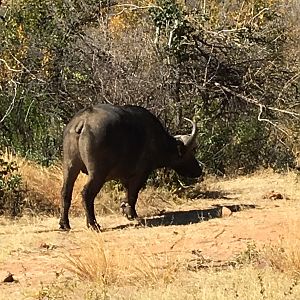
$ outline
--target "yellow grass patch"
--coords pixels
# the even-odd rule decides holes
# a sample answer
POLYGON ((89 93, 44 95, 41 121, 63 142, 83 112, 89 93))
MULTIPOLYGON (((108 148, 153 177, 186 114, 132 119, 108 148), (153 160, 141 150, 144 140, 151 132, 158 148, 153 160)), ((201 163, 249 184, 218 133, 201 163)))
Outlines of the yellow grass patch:
POLYGON ((110 249, 103 240, 101 234, 91 231, 86 231, 84 240, 81 239, 79 250, 68 253, 66 257, 66 268, 73 273, 77 275, 80 279, 99 283, 103 285, 111 286, 115 285, 123 287, 128 285, 139 286, 151 286, 159 284, 167 284, 173 281, 177 276, 177 271, 179 267, 178 261, 166 253, 160 257, 148 250, 146 246, 133 249, 129 251, 125 251, 121 249, 110 249))
MULTIPOLYGON (((60 203, 60 193, 62 185, 62 167, 59 165, 48 167, 44 167, 34 162, 13 154, 9 152, 5 152, 2 157, 9 162, 14 161, 18 166, 18 171, 21 175, 27 191, 26 197, 26 201, 30 203, 30 207, 37 207, 36 211, 47 212, 47 206, 58 211, 60 203)), ((141 191, 138 203, 138 209, 144 214, 152 214, 164 209, 174 206, 174 203, 180 203, 180 198, 170 191, 160 188, 147 187, 147 189, 141 191)), ((98 215, 109 214, 119 212, 120 203, 125 196, 125 192, 120 184, 109 182, 104 185, 99 194, 96 198, 95 205, 98 215)), ((80 173, 74 185, 71 209, 71 214, 83 214, 81 191, 87 179, 86 175, 80 173)))
POLYGON ((300 224, 300 220, 299 220, 288 225, 289 227, 286 234, 280 238, 279 242, 266 246, 264 252, 266 257, 271 263, 272 267, 280 271, 291 275, 296 278, 300 281, 300 230, 299 232, 300 224))

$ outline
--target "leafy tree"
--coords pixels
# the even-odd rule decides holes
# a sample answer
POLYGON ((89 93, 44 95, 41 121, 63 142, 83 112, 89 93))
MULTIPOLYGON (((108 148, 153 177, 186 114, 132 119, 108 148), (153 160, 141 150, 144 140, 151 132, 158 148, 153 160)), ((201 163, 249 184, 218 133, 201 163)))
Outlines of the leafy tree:
POLYGON ((6 4, 4 21, 0 21, 0 37, 3 42, 0 47, 0 136, 2 146, 6 146, 48 165, 60 157, 62 128, 74 113, 85 106, 100 102, 107 102, 117 104, 132 103, 145 106, 158 115, 174 135, 189 125, 183 122, 183 116, 196 119, 199 129, 199 157, 210 171, 221 174, 238 170, 252 171, 261 166, 279 168, 293 164, 293 154, 291 150, 298 140, 299 118, 298 110, 299 96, 299 8, 296 1, 286 2, 282 0, 216 1, 139 0, 127 2, 99 1, 94 0, 78 1, 21 0, 6 4))

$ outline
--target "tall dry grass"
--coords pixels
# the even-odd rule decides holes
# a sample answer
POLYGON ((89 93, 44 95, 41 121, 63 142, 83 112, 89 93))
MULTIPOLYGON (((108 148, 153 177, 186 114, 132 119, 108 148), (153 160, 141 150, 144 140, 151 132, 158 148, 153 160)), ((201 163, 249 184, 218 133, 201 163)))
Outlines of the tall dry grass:
MULTIPOLYGON (((80 249, 75 253, 70 251, 64 265, 82 281, 92 285, 94 290, 107 292, 106 296, 115 299, 199 299, 224 300, 240 298, 245 299, 285 299, 296 300, 300 292, 300 244, 299 221, 293 221, 289 224, 288 233, 278 241, 261 249, 251 247, 246 250, 251 252, 246 259, 240 259, 238 264, 234 266, 225 262, 223 267, 218 265, 217 269, 212 262, 211 267, 199 268, 198 271, 189 271, 189 259, 178 256, 171 257, 171 253, 151 253, 146 244, 143 248, 136 247, 126 251, 120 248, 108 248, 101 234, 90 231, 86 232, 84 241, 80 242, 80 249)), ((243 251, 238 257, 245 258, 245 254, 243 251)))
MULTIPOLYGON (((19 168, 19 172, 25 185, 26 191, 26 196, 27 208, 31 209, 36 213, 58 213, 60 202, 60 193, 62 185, 62 166, 58 164, 48 167, 44 167, 32 161, 31 161, 7 151, 1 155, 8 162, 15 161, 19 168)), ((147 189, 141 192, 139 196, 138 206, 138 210, 144 215, 157 213, 164 209, 173 207, 177 204, 186 201, 186 199, 182 199, 172 192, 162 188, 147 187, 147 189)), ((98 214, 101 215, 106 214, 119 213, 120 207, 120 203, 125 196, 125 192, 120 184, 113 182, 109 182, 104 185, 95 202, 95 206, 98 214)), ((75 183, 73 193, 71 209, 71 214, 75 215, 79 215, 83 214, 81 191, 88 177, 81 173, 78 177, 75 183)))
MULTIPOLYGON (((25 158, 15 155, 8 151, 7 151, 2 154, 3 160, 10 162, 14 161, 18 167, 18 171, 22 177, 23 182, 26 190, 26 199, 27 207, 39 213, 58 212, 60 201, 60 193, 62 185, 62 166, 58 164, 48 167, 44 167, 32 161, 30 161, 25 158)), ((118 191, 111 186, 101 193, 102 202, 99 209, 101 213, 111 213, 116 211, 119 207, 114 201, 118 196, 118 191)), ((71 213, 77 215, 82 213, 83 211, 81 203, 81 191, 86 181, 86 175, 80 174, 75 183, 72 200, 71 213)))
MULTIPOLYGON (((247 299, 296 300, 300 292, 299 261, 300 248, 298 235, 297 242, 292 245, 295 237, 291 240, 287 237, 286 243, 277 245, 259 252, 260 258, 253 260, 248 260, 236 267, 216 268, 200 268, 197 272, 188 270, 187 262, 174 257, 170 257, 168 253, 164 253, 159 256, 145 249, 133 249, 129 252, 122 251, 122 249, 108 249, 100 233, 86 231, 85 239, 81 244, 81 248, 75 253, 71 251, 65 259, 65 265, 68 270, 77 275, 80 283, 78 291, 82 293, 85 290, 82 285, 86 285, 86 290, 97 295, 102 295, 104 299, 192 299, 216 300, 241 299, 247 299), (257 261, 265 260, 273 264, 257 265, 257 261)), ((74 295, 79 292, 73 291, 74 295)))
POLYGON ((80 245, 80 249, 75 253, 70 252, 65 258, 65 265, 67 269, 78 276, 82 280, 99 283, 103 286, 149 286, 167 284, 173 282, 178 275, 178 271, 182 266, 177 260, 166 253, 159 256, 149 251, 146 245, 142 248, 129 250, 117 249, 109 249, 103 240, 101 234, 91 231, 86 231, 85 240, 80 245))
POLYGON ((24 158, 7 151, 3 153, 3 159, 9 162, 16 162, 18 167, 18 171, 22 177, 23 182, 26 187, 28 200, 34 202, 34 201, 38 202, 45 201, 57 206, 59 202, 59 194, 61 182, 61 172, 60 167, 53 166, 48 168, 42 166, 34 162, 28 160, 24 158))
POLYGON ((300 284, 300 234, 299 230, 300 226, 300 219, 294 223, 289 224, 289 228, 286 235, 281 237, 279 241, 270 245, 265 246, 265 248, 263 252, 266 258, 270 263, 273 268, 278 270, 291 276, 298 279, 300 284))

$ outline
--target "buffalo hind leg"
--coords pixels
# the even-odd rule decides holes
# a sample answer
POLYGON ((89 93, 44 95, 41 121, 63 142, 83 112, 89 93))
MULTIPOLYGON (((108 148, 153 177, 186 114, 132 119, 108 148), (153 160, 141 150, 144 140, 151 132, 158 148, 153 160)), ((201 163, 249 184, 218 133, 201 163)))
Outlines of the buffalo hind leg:
POLYGON ((148 173, 146 173, 142 175, 131 179, 127 182, 124 185, 127 190, 127 196, 125 200, 121 203, 121 208, 123 213, 128 219, 129 220, 137 219, 138 217, 135 206, 137 201, 138 195, 140 190, 144 185, 148 177, 148 173))
POLYGON ((63 186, 61 191, 61 195, 60 216, 60 222, 59 220, 60 229, 65 230, 69 230, 71 229, 68 216, 70 207, 71 205, 72 195, 74 184, 77 178, 80 171, 79 169, 72 167, 70 168, 65 168, 64 171, 64 179, 63 186))
POLYGON ((85 209, 86 215, 87 226, 90 227, 95 230, 98 231, 100 230, 100 226, 97 222, 96 220, 94 206, 94 202, 95 198, 104 184, 104 180, 95 175, 91 174, 88 181, 84 187, 82 191, 83 205, 85 209))

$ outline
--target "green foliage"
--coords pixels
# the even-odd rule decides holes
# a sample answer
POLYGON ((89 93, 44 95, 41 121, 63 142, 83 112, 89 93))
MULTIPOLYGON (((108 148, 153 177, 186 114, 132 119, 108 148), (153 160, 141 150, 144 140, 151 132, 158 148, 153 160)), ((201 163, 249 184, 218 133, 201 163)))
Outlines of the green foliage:
POLYGON ((297 8, 280 0, 260 1, 256 0, 248 1, 242 4, 238 1, 207 1, 205 6, 200 2, 191 6, 175 0, 156 0, 149 7, 142 1, 116 6, 109 1, 76 1, 22 0, 9 3, 4 22, 0 21, 0 80, 0 144, 47 165, 60 158, 63 127, 74 113, 85 106, 99 102, 138 104, 151 109, 174 134, 190 132, 183 121, 184 116, 195 119, 199 126, 199 146, 198 157, 210 172, 219 173, 250 172, 261 166, 279 168, 293 164, 293 155, 289 148, 298 136, 299 120, 281 112, 283 110, 293 110, 299 103, 299 57, 297 26, 289 11, 297 8), (142 9, 134 5, 143 3, 142 9), (270 110, 266 107, 272 107, 278 110, 270 110))
POLYGON ((150 12, 150 15, 153 19, 155 26, 162 28, 166 28, 174 26, 176 22, 176 20, 182 21, 183 17, 183 13, 178 4, 175 0, 156 0, 156 5, 161 9, 155 8, 151 8, 149 12, 150 12))
POLYGON ((159 6, 161 6, 162 10, 153 9, 151 15, 153 19, 154 24, 159 31, 164 30, 168 37, 168 42, 166 46, 165 50, 169 55, 176 59, 178 63, 189 59, 188 50, 188 43, 190 43, 192 35, 195 29, 191 25, 187 18, 188 17, 185 11, 178 5, 176 1, 169 0, 167 1, 157 1, 159 6))
POLYGON ((0 215, 3 214, 8 215, 12 217, 16 217, 21 215, 23 209, 24 203, 24 195, 23 184, 21 176, 18 172, 18 165, 14 162, 8 162, 1 158, 0 159, 0 215))
POLYGON ((17 70, 11 72, 3 65, 4 72, 0 80, 3 93, 0 94, 0 116, 6 115, 2 124, 0 139, 2 146, 9 147, 26 156, 37 160, 46 165, 54 162, 59 156, 63 123, 61 116, 62 112, 57 103, 53 103, 51 99, 55 98, 53 86, 58 83, 57 80, 61 71, 58 67, 61 59, 60 55, 67 43, 69 38, 65 33, 63 26, 60 21, 60 1, 50 2, 46 0, 38 1, 33 0, 29 1, 19 1, 11 5, 5 21, 0 23, 0 37, 3 42, 1 49, 1 55, 5 60, 8 66, 17 70), (11 108, 11 112, 7 114, 11 108))
POLYGON ((244 173, 253 172, 258 165, 263 165, 263 156, 261 155, 264 147, 264 140, 267 138, 265 129, 261 126, 257 120, 248 116, 243 116, 231 124, 219 120, 213 123, 211 122, 205 122, 202 126, 203 131, 199 143, 200 160, 204 162, 212 172, 222 175, 226 173, 233 173, 238 170, 244 173))

